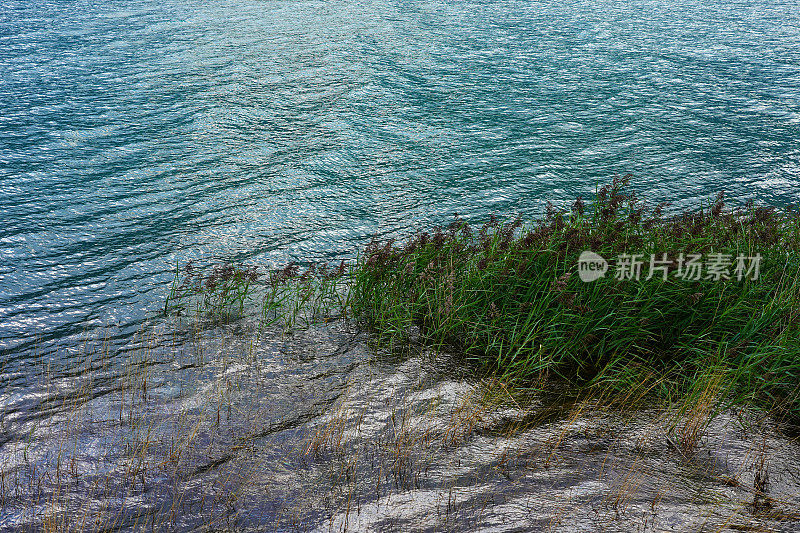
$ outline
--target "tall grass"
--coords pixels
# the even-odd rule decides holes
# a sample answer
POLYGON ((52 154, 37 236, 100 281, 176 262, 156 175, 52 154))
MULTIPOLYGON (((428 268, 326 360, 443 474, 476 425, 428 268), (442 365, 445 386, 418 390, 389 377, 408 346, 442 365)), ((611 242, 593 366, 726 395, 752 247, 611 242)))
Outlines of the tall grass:
POLYGON ((729 402, 757 402, 800 414, 800 358, 798 270, 800 266, 800 217, 797 211, 748 206, 726 210, 722 193, 695 211, 669 217, 662 215, 664 204, 651 209, 632 193, 626 176, 598 189, 591 203, 578 198, 570 212, 557 211, 550 204, 545 219, 527 225, 520 219, 503 222, 493 218, 476 231, 460 219, 431 233, 420 232, 404 243, 372 241, 350 272, 349 311, 390 343, 406 342, 413 333, 433 347, 457 352, 479 372, 495 373, 522 389, 535 385, 545 378, 558 378, 572 385, 622 393, 645 384, 652 392, 666 397, 709 394, 703 383, 716 383, 718 397, 729 402), (613 263, 604 277, 588 283, 578 278, 578 256, 589 249, 613 263), (683 279, 687 264, 680 255, 701 254, 703 262, 718 256, 731 264, 718 275, 701 269, 699 279, 683 279), (643 262, 640 279, 619 279, 613 260, 622 254, 641 254, 643 262), (651 253, 664 267, 647 280, 651 253), (757 253, 761 256, 759 273, 747 269, 755 266, 757 253))
POLYGON ((235 265, 228 263, 204 269, 187 262, 182 269, 177 264, 174 278, 164 305, 164 315, 184 318, 213 326, 235 322, 246 317, 252 317, 254 309, 260 327, 279 326, 289 329, 322 320, 327 321, 346 313, 346 265, 343 260, 338 266, 311 263, 301 275, 299 265, 293 262, 279 270, 264 272, 256 266, 235 265))
POLYGON ((221 323, 238 319, 257 308, 261 325, 281 324, 288 329, 318 321, 347 316, 366 326, 388 345, 405 346, 412 341, 457 354, 478 374, 493 375, 523 391, 556 382, 625 402, 660 396, 674 404, 722 407, 731 403, 756 403, 800 416, 800 286, 800 210, 747 206, 726 210, 723 192, 691 212, 665 217, 663 204, 651 207, 633 193, 627 176, 600 187, 588 203, 579 197, 567 213, 549 204, 545 218, 527 223, 520 219, 502 221, 494 217, 478 229, 457 218, 449 227, 418 233, 403 242, 373 240, 352 265, 310 265, 302 272, 296 263, 266 274, 253 267, 223 265, 204 272, 189 265, 178 270, 164 312, 221 323), (589 250, 611 262, 604 277, 589 282, 581 280, 578 264, 581 253, 589 250), (620 271, 625 254, 638 256, 639 271, 620 271), (705 266, 692 272, 692 256, 705 266), (721 269, 710 268, 716 259, 721 269))

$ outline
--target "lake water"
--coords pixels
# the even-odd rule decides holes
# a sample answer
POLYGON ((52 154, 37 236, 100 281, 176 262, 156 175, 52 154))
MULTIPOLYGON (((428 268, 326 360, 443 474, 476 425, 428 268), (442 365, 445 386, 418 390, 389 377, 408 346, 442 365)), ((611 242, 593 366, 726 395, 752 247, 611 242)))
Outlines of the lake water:
POLYGON ((619 531, 720 529, 795 531, 800 523, 797 429, 741 408, 711 418, 690 458, 676 443, 668 412, 622 413, 535 397, 520 406, 499 381, 477 382, 456 359, 422 350, 399 354, 382 350, 343 320, 288 334, 243 322, 220 328, 157 319, 177 263, 237 261, 277 268, 287 262, 352 259, 372 235, 403 235, 423 226, 448 223, 456 213, 476 223, 493 214, 539 216, 548 200, 563 206, 617 174, 633 173, 635 188, 654 202, 671 201, 674 209, 691 207, 723 189, 732 200, 784 205, 800 200, 800 12, 795 1, 508 1, 0 0, 0 530, 87 529, 190 531, 200 527, 263 530, 498 530, 619 531), (758 503, 759 483, 769 474, 769 501, 758 503))
POLYGON ((288 261, 351 258, 372 234, 404 233, 422 225, 446 222, 456 213, 475 221, 492 213, 538 215, 547 199, 563 204, 616 174, 634 173, 636 187, 655 201, 668 200, 681 208, 724 188, 730 197, 782 204, 797 201, 800 176, 800 13, 794 0, 716 1, 445 1, 55 0, 0 0, 0 362, 2 387, 24 386, 34 364, 50 358, 70 360, 81 337, 97 337, 96 327, 110 328, 102 335, 123 341, 159 308, 177 262, 233 260, 276 266, 288 261))

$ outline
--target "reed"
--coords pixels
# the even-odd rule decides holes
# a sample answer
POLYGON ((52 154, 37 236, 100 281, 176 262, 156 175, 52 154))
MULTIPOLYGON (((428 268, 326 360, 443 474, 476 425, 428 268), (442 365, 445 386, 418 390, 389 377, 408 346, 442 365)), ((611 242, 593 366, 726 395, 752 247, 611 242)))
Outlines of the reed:
POLYGON ((340 318, 352 319, 374 332, 381 343, 396 349, 416 343, 457 354, 479 375, 494 377, 522 392, 557 382, 615 403, 634 394, 640 402, 658 395, 676 406, 695 395, 709 416, 725 405, 753 403, 800 415, 800 345, 798 329, 800 322, 800 211, 747 205, 727 210, 722 192, 693 211, 665 216, 665 203, 652 207, 633 193, 628 176, 598 188, 591 202, 578 197, 569 211, 557 210, 549 203, 545 218, 526 223, 520 218, 504 221, 494 217, 477 229, 457 218, 448 227, 419 232, 403 242, 373 240, 351 265, 309 264, 304 271, 295 263, 269 273, 252 266, 221 265, 204 271, 189 264, 177 271, 164 312, 216 325, 241 319, 250 311, 264 327, 280 324, 287 329, 340 318), (578 262, 585 250, 616 263, 600 279, 582 282, 578 262), (636 254, 640 266, 620 270, 621 262, 636 254), (703 388, 713 377, 714 389, 703 388))
MULTIPOLYGON (((714 406, 753 402, 800 415, 800 358, 798 269, 800 265, 800 214, 793 209, 780 210, 748 204, 736 209, 726 209, 722 193, 693 212, 665 217, 663 204, 651 208, 631 191, 628 176, 599 188, 591 203, 578 198, 569 213, 550 206, 544 219, 527 224, 519 218, 503 222, 494 217, 477 230, 458 218, 449 227, 418 233, 404 242, 373 240, 351 270, 348 312, 392 345, 415 339, 435 348, 460 354, 478 373, 494 375, 522 390, 554 378, 580 389, 628 394, 643 383, 653 384, 648 393, 671 401, 693 395, 709 410, 709 368, 713 376, 714 406), (579 278, 579 255, 588 249, 606 259, 640 253, 644 262, 640 279, 620 279, 613 267, 602 278, 586 283, 579 278), (700 279, 684 279, 692 254, 729 261, 727 271, 700 270, 700 279), (647 280, 650 254, 655 254, 657 273, 647 280)), ((686 427, 688 441, 698 428, 686 427)))
POLYGON ((337 267, 324 263, 310 263, 302 273, 299 265, 293 262, 279 270, 265 271, 256 265, 236 265, 229 263, 202 268, 190 262, 182 268, 177 265, 169 293, 165 300, 163 314, 167 316, 189 321, 199 327, 212 327, 234 323, 243 319, 256 319, 262 329, 280 324, 287 330, 337 318, 346 312, 346 264, 342 260, 337 267))

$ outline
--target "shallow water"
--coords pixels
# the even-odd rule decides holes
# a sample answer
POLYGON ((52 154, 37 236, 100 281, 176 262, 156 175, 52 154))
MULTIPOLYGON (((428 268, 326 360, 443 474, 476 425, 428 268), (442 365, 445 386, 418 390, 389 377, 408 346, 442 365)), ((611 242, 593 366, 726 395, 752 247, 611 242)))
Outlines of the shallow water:
POLYGON ((800 13, 794 0, 585 2, 456 1, 116 0, 99 2, 64 0, 1 0, 0 7, 0 339, 1 386, 24 386, 39 359, 76 357, 83 332, 126 340, 161 303, 176 263, 191 259, 248 261, 266 265, 349 257, 373 234, 403 233, 422 224, 448 222, 455 212, 474 221, 494 213, 539 215, 548 199, 560 204, 616 174, 634 173, 637 187, 655 201, 670 200, 679 207, 724 188, 735 201, 752 196, 774 205, 797 201, 800 157, 800 13))
POLYGON ((170 351, 152 337, 128 358, 121 386, 93 399, 84 394, 97 388, 85 371, 76 382, 54 379, 41 385, 45 391, 61 390, 61 408, 32 417, 6 417, 2 427, 16 439, 0 449, 0 530, 66 526, 88 529, 186 531, 201 527, 239 531, 687 531, 796 530, 800 525, 800 441, 757 412, 727 411, 709 420, 692 449, 680 446, 680 430, 671 432, 668 414, 656 410, 621 412, 581 403, 552 404, 535 397, 521 404, 498 381, 479 381, 457 372, 464 367, 446 356, 415 349, 395 355, 370 346, 369 337, 340 322, 283 335, 276 332, 261 337, 232 330, 184 331, 190 337, 170 351))

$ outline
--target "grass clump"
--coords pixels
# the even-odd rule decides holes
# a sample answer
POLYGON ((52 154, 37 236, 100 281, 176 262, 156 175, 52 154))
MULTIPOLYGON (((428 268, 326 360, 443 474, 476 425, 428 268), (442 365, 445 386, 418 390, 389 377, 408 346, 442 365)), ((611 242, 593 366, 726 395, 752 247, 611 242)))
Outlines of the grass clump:
POLYGON ((190 262, 181 268, 177 266, 171 288, 164 305, 164 315, 191 319, 214 326, 235 322, 245 318, 255 318, 261 327, 277 325, 290 329, 296 326, 322 320, 328 320, 345 312, 346 288, 346 265, 343 260, 338 266, 325 263, 310 263, 301 274, 301 267, 293 262, 278 270, 265 271, 254 265, 237 265, 228 263, 202 268, 190 262))
MULTIPOLYGON (((279 270, 263 272, 255 267, 226 264, 203 270, 190 264, 178 270, 163 312, 219 325, 255 315, 262 326, 279 325, 287 329, 342 317, 355 318, 392 346, 405 346, 412 340, 457 354, 479 374, 496 376, 519 391, 539 388, 544 381, 557 381, 628 406, 634 397, 640 403, 656 394, 704 419, 726 403, 753 403, 800 415, 800 212, 752 205, 727 210, 722 193, 693 212, 664 216, 664 203, 651 208, 633 193, 627 176, 599 188, 590 203, 578 198, 568 212, 549 205, 544 219, 525 224, 520 218, 504 222, 494 217, 477 229, 457 218, 449 227, 418 233, 404 242, 373 240, 354 264, 298 266, 294 262, 279 270), (608 261, 606 274, 595 281, 583 281, 578 261, 587 250, 608 261)), ((688 437, 697 432, 687 426, 688 437)))
POLYGON ((171 289, 164 306, 164 314, 183 315, 193 312, 198 316, 204 316, 216 322, 229 322, 243 316, 252 294, 254 284, 259 278, 258 268, 254 266, 241 266, 228 263, 213 266, 209 272, 196 268, 190 261, 181 270, 177 265, 171 289))
POLYGON ((666 397, 709 394, 700 384, 713 381, 717 395, 733 402, 754 401, 800 413, 800 358, 798 270, 800 266, 800 213, 749 205, 726 210, 723 193, 696 211, 668 217, 663 214, 664 204, 650 208, 630 190, 629 176, 599 188, 590 204, 578 197, 570 212, 556 210, 550 203, 545 218, 528 225, 520 219, 503 222, 494 217, 476 231, 459 218, 448 227, 419 233, 403 243, 372 241, 351 272, 348 310, 390 342, 405 342, 417 334, 425 344, 459 353, 479 371, 498 374, 518 387, 529 387, 545 378, 558 378, 581 388, 589 386, 623 393, 643 384, 666 397), (606 275, 590 282, 580 280, 578 258, 587 249, 609 261, 606 275))

